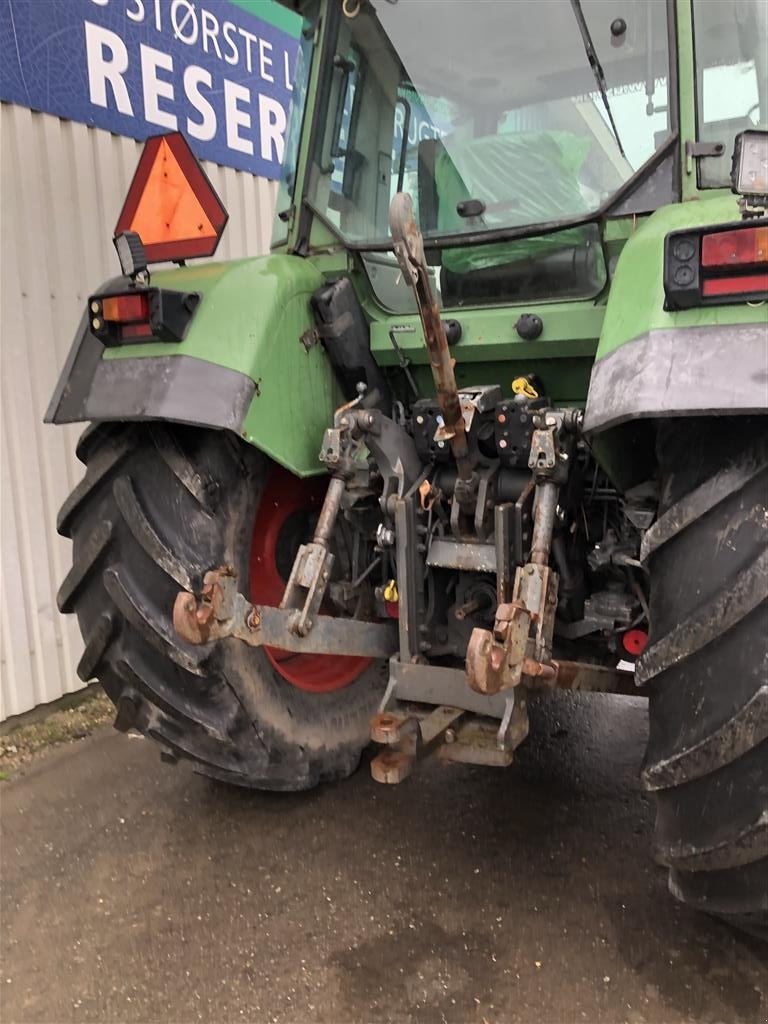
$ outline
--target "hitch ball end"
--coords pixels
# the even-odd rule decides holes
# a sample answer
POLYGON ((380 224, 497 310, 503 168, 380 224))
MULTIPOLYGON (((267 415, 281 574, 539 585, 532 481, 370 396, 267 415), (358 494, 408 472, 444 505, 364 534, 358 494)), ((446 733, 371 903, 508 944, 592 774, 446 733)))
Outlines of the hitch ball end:
POLYGON ((486 695, 496 695, 504 687, 501 675, 505 654, 503 647, 494 642, 492 631, 476 628, 472 632, 467 649, 465 666, 470 688, 479 693, 486 695))
POLYGON ((198 604, 194 594, 187 591, 180 591, 176 596, 173 609, 173 627, 177 634, 188 643, 197 645, 207 643, 210 633, 210 620, 212 616, 213 610, 210 604, 198 604))

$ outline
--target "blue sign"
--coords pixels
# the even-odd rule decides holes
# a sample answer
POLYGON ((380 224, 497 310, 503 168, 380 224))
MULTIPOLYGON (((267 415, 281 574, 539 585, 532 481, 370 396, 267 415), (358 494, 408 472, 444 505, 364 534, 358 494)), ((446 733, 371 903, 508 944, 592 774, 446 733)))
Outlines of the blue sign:
POLYGON ((293 89, 293 74, 298 45, 296 37, 226 0, 0 0, 0 99, 141 140, 168 130, 182 130, 198 157, 270 178, 278 178, 285 145, 285 131, 293 89))

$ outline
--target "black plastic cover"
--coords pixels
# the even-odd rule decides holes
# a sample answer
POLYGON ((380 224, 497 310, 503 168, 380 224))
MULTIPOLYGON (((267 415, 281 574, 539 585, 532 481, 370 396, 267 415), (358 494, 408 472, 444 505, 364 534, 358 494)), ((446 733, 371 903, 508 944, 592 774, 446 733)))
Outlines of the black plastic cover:
POLYGON ((369 328, 350 280, 343 278, 323 286, 312 296, 311 304, 318 326, 318 332, 345 397, 350 400, 357 396, 356 385, 361 382, 365 383, 370 395, 375 389, 380 397, 373 406, 388 414, 392 404, 389 386, 371 351, 369 328))
POLYGON ((701 305, 700 259, 701 240, 699 232, 677 232, 667 235, 665 241, 664 274, 665 308, 669 310, 679 310, 701 305))

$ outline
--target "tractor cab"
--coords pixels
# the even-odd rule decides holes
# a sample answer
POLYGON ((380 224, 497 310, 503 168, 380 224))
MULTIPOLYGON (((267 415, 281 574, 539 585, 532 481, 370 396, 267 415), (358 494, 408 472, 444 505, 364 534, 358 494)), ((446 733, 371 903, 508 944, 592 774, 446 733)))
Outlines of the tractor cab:
MULTIPOLYGON (((322 98, 313 107, 297 103, 290 127, 276 241, 288 235, 284 225, 301 220, 300 244, 312 244, 303 235, 314 220, 360 257, 377 301, 394 312, 413 311, 410 295, 392 259, 387 210, 396 192, 410 193, 443 307, 565 298, 594 298, 604 290, 609 274, 602 243, 605 221, 648 214, 681 197, 679 80, 692 70, 680 64, 674 8, 664 2, 576 3, 445 3, 435 6, 377 1, 328 6, 302 5, 305 23, 297 80, 298 96, 306 98, 320 30, 327 40, 321 72, 314 68, 322 98), (305 125, 301 154, 298 128, 305 125)), ((728 186, 734 137, 766 117, 766 59, 761 44, 766 28, 759 4, 743 5, 736 20, 716 4, 695 5, 702 138, 687 157, 705 185, 728 186)))
MULTIPOLYGON (((473 290, 484 277, 491 293, 494 268, 507 268, 518 282, 525 264, 532 275, 549 266, 557 294, 557 253, 567 269, 566 254, 589 244, 590 231, 570 230, 620 202, 634 184, 635 175, 667 150, 673 133, 668 91, 671 62, 664 5, 650 4, 638 20, 636 5, 620 3, 612 13, 627 15, 608 20, 604 5, 441 4, 439 18, 422 4, 361 3, 354 18, 339 11, 326 115, 317 126, 317 145, 305 176, 306 204, 348 244, 368 253, 390 249, 388 209, 395 192, 411 192, 423 235, 448 303, 454 306, 463 287, 473 290), (514 235, 530 235, 533 229, 542 231, 536 244, 512 244, 514 235), (590 23, 600 44, 599 71, 593 69, 595 50, 590 23)), ((585 295, 605 278, 602 265, 580 283, 585 295)), ((572 275, 561 273, 564 288, 580 294, 572 275)), ((496 278, 507 282, 511 274, 498 271, 496 278)), ((674 196, 669 178, 666 198, 674 196)))

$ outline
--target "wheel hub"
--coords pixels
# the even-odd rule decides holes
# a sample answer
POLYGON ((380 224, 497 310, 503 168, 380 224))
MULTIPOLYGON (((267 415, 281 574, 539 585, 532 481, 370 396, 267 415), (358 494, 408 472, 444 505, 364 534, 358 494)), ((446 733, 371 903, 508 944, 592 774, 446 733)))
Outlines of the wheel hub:
MULTIPOLYGON (((302 480, 277 467, 272 472, 265 487, 254 525, 250 556, 250 600, 257 605, 278 606, 282 599, 295 554, 300 544, 309 539, 327 487, 327 479, 302 480)), ((299 654, 265 646, 264 651, 275 670, 291 685, 308 692, 330 693, 350 685, 369 666, 371 658, 317 654, 299 654)), ((325 614, 330 614, 332 609, 324 609, 325 614)))

